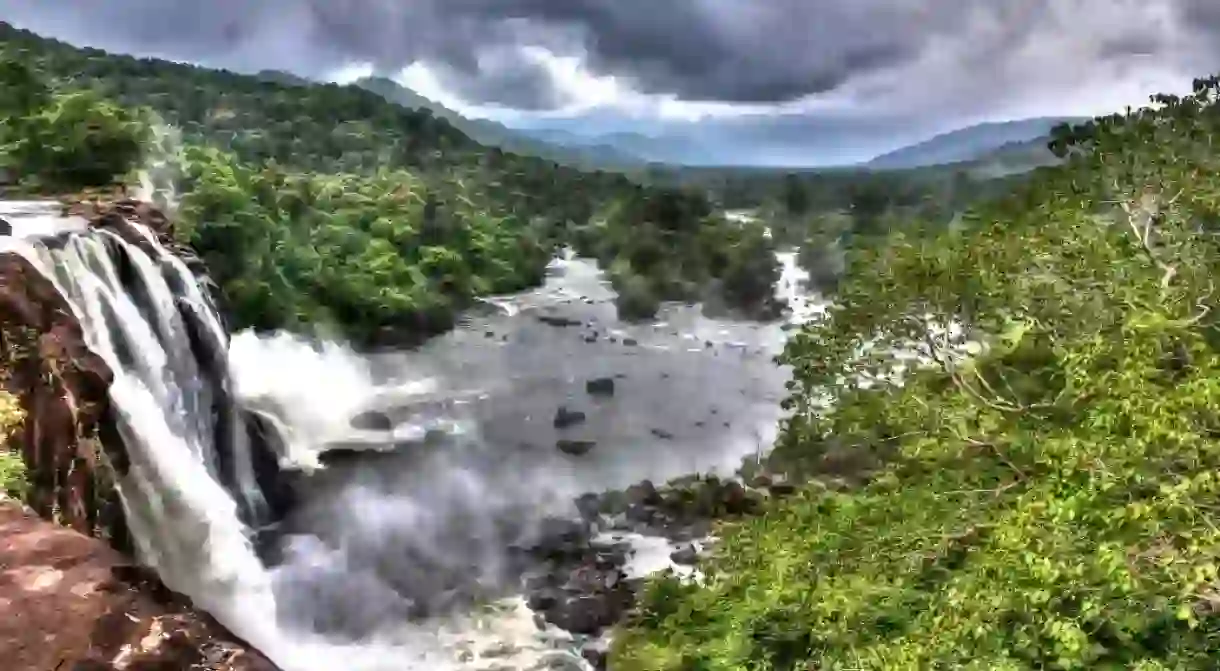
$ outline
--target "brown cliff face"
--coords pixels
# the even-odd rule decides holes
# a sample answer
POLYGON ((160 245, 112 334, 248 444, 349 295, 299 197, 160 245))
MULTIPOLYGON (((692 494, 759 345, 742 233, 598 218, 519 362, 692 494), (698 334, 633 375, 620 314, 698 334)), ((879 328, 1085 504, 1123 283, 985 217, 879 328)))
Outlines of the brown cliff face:
MULTIPOLYGON (((78 320, 54 286, 18 253, 0 253, 0 384, 19 400, 26 418, 11 442, 25 461, 28 482, 26 502, 37 517, 26 514, 13 502, 0 501, 0 668, 11 671, 275 671, 274 665, 236 640, 208 616, 191 610, 187 599, 170 593, 157 579, 135 568, 122 554, 132 549, 114 480, 125 472, 128 458, 113 421, 108 389, 115 376, 103 359, 88 348, 78 320)), ((203 270, 189 251, 172 243, 172 227, 160 212, 132 200, 113 203, 65 206, 65 211, 91 219, 93 227, 108 227, 129 242, 141 246, 149 244, 129 221, 147 224, 165 246, 182 254, 189 267, 199 275, 203 270)))
MULTIPOLYGON (((22 453, 29 476, 28 505, 39 515, 91 536, 102 538, 124 551, 131 549, 114 485, 114 475, 125 472, 127 455, 108 415, 111 410, 107 391, 114 376, 103 359, 88 348, 79 324, 55 286, 18 254, 4 253, 0 255, 0 363, 0 382, 20 400, 27 419, 13 441, 22 453)), ((149 243, 130 223, 139 222, 153 232, 164 246, 178 253, 197 275, 206 276, 192 251, 174 242, 172 224, 161 212, 137 200, 65 203, 64 214, 89 218, 91 227, 111 229, 129 243, 148 249, 149 243)))
POLYGON ((198 614, 103 543, 29 515, 10 503, 0 508, 0 616, 0 666, 9 671, 276 671, 268 660, 235 641, 209 617, 198 614))
POLYGON ((29 484, 27 502, 36 513, 88 535, 105 538, 125 547, 127 539, 114 487, 110 455, 121 454, 123 445, 111 434, 105 420, 110 409, 107 391, 113 375, 106 363, 86 346, 81 329, 70 308, 51 283, 18 254, 0 254, 0 349, 5 387, 20 400, 27 419, 13 440, 27 466, 29 484))

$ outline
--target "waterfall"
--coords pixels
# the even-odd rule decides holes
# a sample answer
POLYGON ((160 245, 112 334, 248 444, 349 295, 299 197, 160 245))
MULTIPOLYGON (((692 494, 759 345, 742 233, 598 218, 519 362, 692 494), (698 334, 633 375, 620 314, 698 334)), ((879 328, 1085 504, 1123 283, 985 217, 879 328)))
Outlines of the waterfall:
POLYGON ((254 642, 275 622, 275 605, 270 578, 253 550, 248 529, 268 521, 269 504, 259 487, 248 419, 229 393, 226 363, 227 335, 209 299, 184 264, 139 226, 132 226, 147 244, 136 246, 109 230, 67 232, 51 237, 4 240, 4 250, 19 253, 54 284, 73 309, 90 348, 105 359, 115 376, 110 391, 114 420, 125 447, 125 471, 118 469, 117 486, 139 559, 155 570, 170 588, 189 597, 224 623, 254 642))
POLYGON ((78 319, 88 347, 104 359, 115 376, 109 390, 113 418, 125 452, 116 464, 116 485, 139 560, 156 571, 167 587, 183 595, 287 671, 347 668, 362 671, 445 670, 450 654, 436 650, 436 633, 405 631, 390 643, 338 644, 312 632, 285 627, 277 575, 258 557, 253 538, 258 527, 274 522, 280 511, 272 491, 280 461, 291 462, 292 454, 275 454, 270 445, 290 451, 293 434, 309 428, 309 423, 286 435, 265 435, 292 428, 278 418, 244 407, 250 399, 237 386, 230 361, 229 337, 210 296, 188 267, 142 226, 117 221, 113 231, 59 218, 41 208, 19 217, 7 212, 17 235, 0 237, 0 253, 18 253, 55 285, 78 319))
MULTIPOLYGON (((116 376, 110 389, 114 420, 130 462, 116 482, 140 559, 194 603, 287 671, 449 671, 499 668, 582 668, 578 640, 565 632, 542 628, 516 588, 521 548, 539 534, 548 516, 576 512, 572 500, 583 494, 710 468, 730 470, 763 439, 750 427, 775 425, 771 378, 748 377, 746 348, 772 346, 769 334, 675 309, 672 324, 648 329, 618 324, 610 333, 641 339, 635 346, 593 343, 535 320, 527 311, 587 298, 577 306, 595 316, 613 296, 595 265, 568 258, 545 288, 496 302, 519 319, 491 314, 486 328, 513 334, 511 339, 490 338, 480 329, 457 333, 422 352, 359 356, 340 344, 246 333, 229 338, 205 286, 144 228, 117 221, 89 231, 86 222, 10 216, 16 237, 0 237, 0 250, 20 253, 53 282, 76 314, 89 347, 105 359, 116 376), (603 444, 580 461, 550 447, 551 416, 573 382, 622 372, 623 391, 605 405, 603 444), (339 462, 306 479, 300 501, 282 522, 274 488, 276 468, 316 469, 323 448, 363 449, 364 443, 395 445, 386 457, 339 462), (353 415, 374 410, 390 427, 354 430, 353 415), (709 451, 701 424, 716 407, 719 442, 709 451), (687 440, 668 440, 658 449, 654 425, 689 432, 687 440), (701 342, 730 338, 746 343, 732 356, 701 342), (494 434, 478 424, 484 410, 496 422, 494 434), (492 394, 500 405, 465 403, 492 394), (729 386, 731 397, 698 394, 729 386), (466 609, 471 596, 495 599, 466 609), (675 408, 664 398, 686 390, 675 408), (670 369, 680 386, 664 387, 670 369)), ((789 256, 780 292, 789 297, 801 286, 798 269, 789 256)), ((653 554, 665 559, 668 547, 657 542, 653 554)))

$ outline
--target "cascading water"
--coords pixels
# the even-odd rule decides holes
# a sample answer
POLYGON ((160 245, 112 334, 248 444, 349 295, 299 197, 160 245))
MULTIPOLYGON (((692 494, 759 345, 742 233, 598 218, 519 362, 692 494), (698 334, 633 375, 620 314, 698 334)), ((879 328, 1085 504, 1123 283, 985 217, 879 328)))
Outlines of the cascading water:
POLYGON ((250 440, 242 414, 228 394, 225 362, 227 337, 211 304, 182 262, 146 236, 151 255, 108 230, 93 230, 37 239, 6 239, 5 250, 19 253, 53 282, 72 307, 92 350, 104 358, 115 375, 110 392, 117 427, 124 443, 127 468, 117 483, 129 528, 141 559, 156 570, 169 587, 186 595, 235 630, 258 639, 257 631, 274 622, 274 602, 266 572, 251 549, 246 522, 257 524, 267 519, 267 504, 256 482, 250 440))
MULTIPOLYGON (((558 263, 547 285, 532 293, 490 301, 502 308, 414 352, 362 357, 337 344, 318 344, 289 336, 227 335, 208 296, 183 263, 141 227, 115 232, 13 220, 16 238, 0 238, 0 251, 18 251, 54 282, 77 314, 90 345, 116 372, 111 397, 131 465, 118 484, 139 553, 167 582, 288 671, 397 671, 493 668, 588 668, 575 653, 582 643, 553 627, 540 628, 516 590, 520 576, 505 546, 525 546, 546 517, 573 509, 572 500, 585 493, 621 488, 647 478, 659 481, 693 472, 730 471, 771 442, 786 374, 768 360, 784 339, 779 326, 706 320, 693 307, 671 306, 654 326, 617 323, 610 291, 596 266, 572 257, 558 263), (280 466, 312 470, 325 447, 396 447, 394 454, 350 460, 311 476, 308 490, 286 518, 260 530, 276 513, 265 444, 250 439, 254 429, 272 430, 280 466), (594 451, 577 459, 556 450, 556 405, 581 406, 589 415, 578 436, 598 444, 594 451), (551 326, 534 318, 538 310, 566 309, 595 334, 551 326), (592 378, 614 378, 618 392, 611 398, 590 399, 583 387, 592 378), (353 430, 351 417, 370 407, 382 408, 382 423, 373 430, 353 430), (470 609, 471 598, 488 598, 499 610, 470 609), (258 530, 261 559, 251 539, 258 530)), ((778 292, 785 299, 801 298, 799 270, 788 255, 778 292)), ((661 540, 650 550, 656 566, 666 565, 669 546, 661 540)))
MULTIPOLYGON (((313 585, 332 549, 310 544, 310 536, 294 539, 290 563, 270 571, 258 557, 252 539, 254 528, 269 521, 269 507, 259 482, 252 431, 274 425, 288 431, 278 442, 290 450, 282 460, 307 465, 317 457, 311 449, 327 439, 327 425, 338 435, 356 405, 311 403, 278 384, 268 397, 259 376, 289 375, 294 369, 268 370, 266 364, 292 364, 284 358, 300 352, 313 361, 333 364, 314 373, 346 377, 351 387, 346 399, 357 403, 375 392, 372 381, 361 376, 352 355, 319 353, 295 339, 262 341, 246 335, 247 346, 235 353, 262 351, 262 365, 248 360, 242 389, 233 388, 228 357, 228 337, 210 299, 182 261, 161 246, 147 230, 134 225, 123 232, 140 236, 134 241, 112 231, 59 223, 54 227, 25 216, 13 236, 0 237, 0 252, 18 253, 49 279, 71 305, 91 349, 103 357, 115 375, 109 391, 115 419, 125 450, 117 487, 139 558, 158 573, 165 583, 269 656, 286 671, 319 671, 339 668, 361 671, 443 670, 454 665, 455 653, 444 645, 463 639, 461 619, 437 620, 427 627, 408 626, 404 620, 378 623, 376 636, 348 643, 335 643, 313 630, 319 615, 308 613, 299 630, 284 623, 300 613, 284 613, 284 591, 290 608, 302 605, 300 572, 308 572, 313 585), (270 398, 273 406, 257 408, 264 423, 239 400, 255 405, 270 398)), ((336 585, 351 585, 351 576, 337 575, 336 585)))

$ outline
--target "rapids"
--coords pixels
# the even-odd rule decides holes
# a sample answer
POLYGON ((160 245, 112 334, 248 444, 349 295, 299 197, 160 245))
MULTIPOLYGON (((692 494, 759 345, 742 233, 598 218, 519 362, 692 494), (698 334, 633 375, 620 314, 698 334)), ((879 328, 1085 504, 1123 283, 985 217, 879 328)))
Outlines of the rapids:
MULTIPOLYGON (((288 335, 227 334, 210 298, 184 265, 146 233, 141 245, 57 216, 41 203, 3 203, 0 216, 13 225, 13 236, 0 238, 0 250, 21 253, 52 280, 73 307, 91 345, 117 374, 110 392, 131 467, 118 484, 139 554, 167 582, 288 671, 385 671, 493 668, 588 668, 578 653, 585 639, 539 622, 522 597, 523 567, 510 550, 540 538, 548 518, 576 516, 575 500, 583 494, 696 473, 732 474, 743 460, 763 454, 774 439, 787 372, 772 361, 784 343, 784 325, 708 319, 694 306, 667 306, 655 324, 624 324, 616 320, 612 292, 593 263, 567 255, 552 262, 545 285, 524 294, 489 299, 456 329, 414 351, 358 354, 338 342, 312 342, 288 335), (288 474, 295 492, 287 516, 276 516, 268 482, 288 474), (575 440, 589 448, 578 456, 558 448, 575 440), (613 394, 589 392, 597 380, 613 386, 613 394), (581 419, 559 426, 557 413, 581 419)), ((801 291, 802 276, 792 254, 783 254, 779 294, 793 305, 793 321, 804 320, 820 308, 801 291)), ((639 574, 668 565, 669 544, 662 539, 637 538, 632 570, 639 574)))

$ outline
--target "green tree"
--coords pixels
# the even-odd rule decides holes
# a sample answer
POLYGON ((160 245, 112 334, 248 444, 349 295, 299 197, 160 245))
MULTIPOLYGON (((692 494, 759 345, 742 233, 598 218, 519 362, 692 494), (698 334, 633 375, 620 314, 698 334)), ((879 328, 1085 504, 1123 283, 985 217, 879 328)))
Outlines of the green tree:
POLYGON ((1220 127, 1215 80, 1202 80, 1188 98, 1156 97, 1154 107, 1095 122, 1069 138, 1075 147, 1068 165, 1044 170, 1011 197, 971 212, 962 229, 894 232, 883 245, 854 248, 838 298, 827 318, 794 336, 783 358, 794 370, 786 422, 772 467, 821 475, 758 518, 727 524, 702 586, 666 576, 653 582, 632 621, 616 638, 610 666, 625 671, 852 669, 1210 669, 1220 653, 1220 507, 1220 356, 1214 290, 1220 251, 1209 227, 1220 202, 1220 159, 1206 142, 1220 127), (859 488, 833 488, 829 471, 844 453, 866 467, 859 488), (911 352, 923 358, 912 370, 911 352))
POLYGON ((797 174, 787 174, 784 179, 783 201, 786 212, 793 216, 802 216, 808 213, 811 207, 811 200, 805 185, 797 174))

